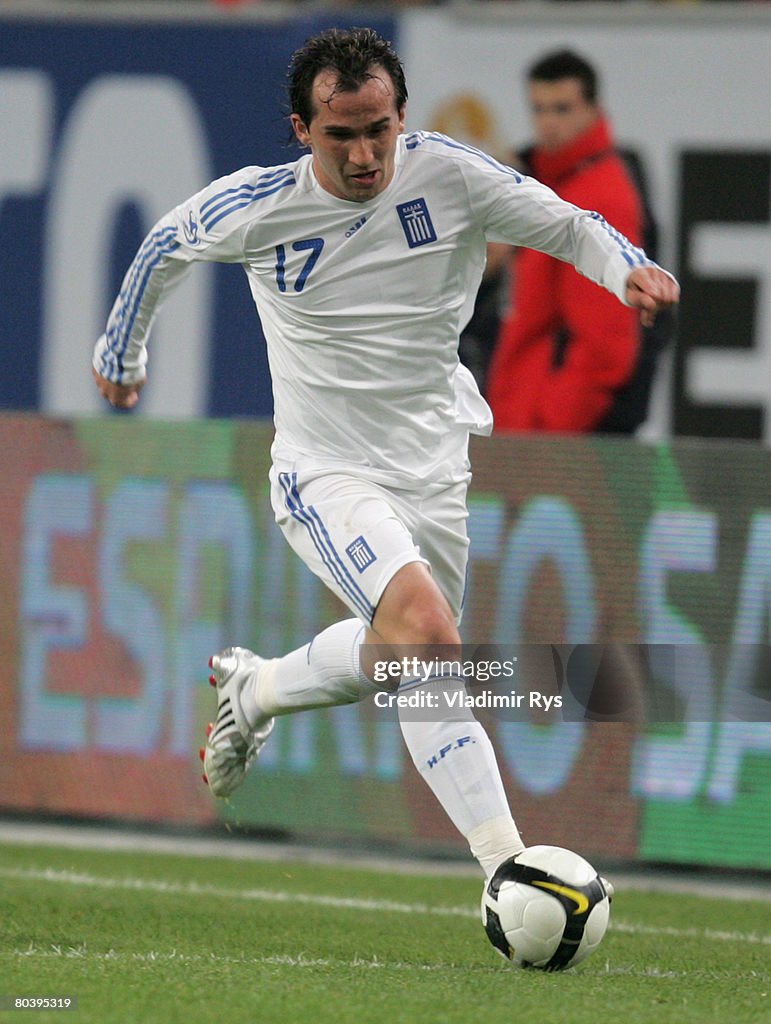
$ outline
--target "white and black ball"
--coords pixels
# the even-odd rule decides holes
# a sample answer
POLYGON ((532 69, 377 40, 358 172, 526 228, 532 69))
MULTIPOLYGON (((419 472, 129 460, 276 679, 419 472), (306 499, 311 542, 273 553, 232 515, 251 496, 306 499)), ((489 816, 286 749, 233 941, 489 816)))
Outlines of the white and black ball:
POLYGON ((610 898, 606 883, 588 861, 572 851, 559 847, 542 845, 530 847, 502 863, 485 885, 482 898, 482 920, 490 943, 507 959, 520 966, 549 971, 563 970, 582 962, 598 948, 608 927, 610 911, 610 898))

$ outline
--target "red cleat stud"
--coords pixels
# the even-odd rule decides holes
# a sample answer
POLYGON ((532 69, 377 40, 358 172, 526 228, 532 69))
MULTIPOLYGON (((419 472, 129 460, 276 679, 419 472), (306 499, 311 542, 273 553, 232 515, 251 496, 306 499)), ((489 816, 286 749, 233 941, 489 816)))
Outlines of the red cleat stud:
POLYGON ((202 774, 202 779, 204 782, 204 783, 208 785, 209 784, 207 775, 206 774, 202 774))
POLYGON ((211 686, 216 687, 217 683, 217 681, 216 677, 212 674, 209 678, 209 682, 211 686))
POLYGON ((199 751, 199 757, 202 762, 204 761, 205 756, 205 752, 204 748, 200 748, 199 751))
POLYGON ((207 738, 210 736, 214 728, 213 723, 209 723, 206 728, 206 734, 207 738))

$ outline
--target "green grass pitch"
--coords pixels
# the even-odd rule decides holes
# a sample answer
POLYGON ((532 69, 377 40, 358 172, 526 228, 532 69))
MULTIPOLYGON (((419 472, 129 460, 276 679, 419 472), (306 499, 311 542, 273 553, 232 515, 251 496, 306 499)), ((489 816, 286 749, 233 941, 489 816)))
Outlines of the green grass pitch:
POLYGON ((488 944, 477 915, 481 884, 472 877, 401 874, 341 866, 208 859, 161 854, 96 851, 10 844, 0 847, 0 996, 78 996, 77 1010, 0 1012, 0 1020, 84 1024, 217 1024, 318 1022, 322 1024, 505 1024, 589 1024, 661 1022, 668 1024, 756 1024, 771 1020, 770 903, 618 890, 613 906, 612 925, 599 951, 579 967, 558 975, 512 969, 488 944))

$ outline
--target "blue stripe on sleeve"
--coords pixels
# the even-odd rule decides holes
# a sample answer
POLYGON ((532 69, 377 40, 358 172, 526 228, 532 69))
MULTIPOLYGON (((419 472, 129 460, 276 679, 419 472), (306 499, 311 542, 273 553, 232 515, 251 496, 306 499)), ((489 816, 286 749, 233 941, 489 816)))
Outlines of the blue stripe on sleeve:
POLYGON ((629 239, 607 222, 601 214, 593 211, 589 213, 589 217, 598 223, 610 236, 616 243, 624 259, 630 267, 650 265, 651 261, 646 256, 643 250, 633 245, 629 239))
POLYGON ((525 179, 513 168, 501 163, 485 152, 476 148, 452 139, 438 132, 428 132, 418 131, 407 137, 406 144, 407 149, 415 149, 426 141, 434 141, 450 149, 466 152, 479 158, 492 167, 512 177, 519 183, 525 179))
POLYGON ((265 175, 254 184, 245 183, 238 187, 225 190, 210 198, 201 208, 201 223, 206 230, 210 230, 226 216, 254 202, 267 197, 296 182, 294 175, 290 170, 285 169, 280 173, 265 175))
POLYGON ((175 226, 167 226, 149 235, 133 262, 127 277, 127 284, 118 297, 119 304, 112 318, 112 322, 107 332, 108 349, 102 356, 100 371, 104 377, 119 384, 123 371, 122 357, 125 353, 142 299, 153 270, 165 256, 179 248, 175 226))

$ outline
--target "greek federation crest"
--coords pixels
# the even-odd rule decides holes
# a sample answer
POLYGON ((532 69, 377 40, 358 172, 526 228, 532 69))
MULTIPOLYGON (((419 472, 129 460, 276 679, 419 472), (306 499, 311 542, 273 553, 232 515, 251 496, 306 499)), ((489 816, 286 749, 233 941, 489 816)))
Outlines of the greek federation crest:
POLYGON ((401 204, 396 207, 407 242, 410 248, 415 248, 436 241, 437 236, 424 198, 420 198, 401 204))
POLYGON ((359 536, 350 544, 346 548, 346 552, 359 573, 363 573, 376 559, 376 556, 363 536, 359 536))

